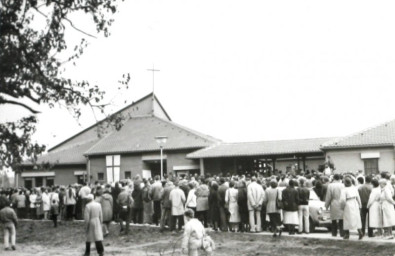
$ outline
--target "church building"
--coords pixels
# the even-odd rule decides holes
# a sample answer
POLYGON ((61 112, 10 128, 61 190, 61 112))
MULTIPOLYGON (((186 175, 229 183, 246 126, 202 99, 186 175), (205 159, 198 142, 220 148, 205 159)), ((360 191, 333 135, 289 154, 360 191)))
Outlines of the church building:
POLYGON ((185 127, 173 122, 155 95, 152 93, 116 112, 112 116, 119 115, 123 117, 123 127, 118 130, 106 124, 105 120, 98 122, 48 150, 47 154, 41 155, 35 163, 27 161, 22 164, 22 172, 15 174, 16 186, 34 187, 80 183, 85 181, 106 183, 134 177, 138 175, 148 178, 157 175, 173 173, 174 175, 195 174, 243 174, 257 172, 264 174, 271 174, 279 171, 296 173, 309 170, 323 170, 326 159, 330 158, 336 172, 355 172, 362 169, 367 174, 375 174, 381 171, 395 172, 395 120, 349 136, 338 138, 322 138, 232 143, 227 143, 185 127))

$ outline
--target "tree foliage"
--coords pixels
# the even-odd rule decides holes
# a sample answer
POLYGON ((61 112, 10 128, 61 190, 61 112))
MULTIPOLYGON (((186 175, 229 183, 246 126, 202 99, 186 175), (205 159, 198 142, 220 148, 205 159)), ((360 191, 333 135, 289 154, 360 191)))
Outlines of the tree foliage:
POLYGON ((40 145, 36 143, 31 143, 31 137, 35 131, 35 126, 37 121, 35 116, 30 116, 22 119, 16 122, 9 122, 4 124, 0 124, 0 141, 2 142, 2 146, 0 149, 0 161, 4 163, 18 163, 22 161, 22 156, 24 155, 35 158, 35 152, 40 152, 45 150, 45 146, 40 145))
MULTIPOLYGON (((40 112, 26 102, 30 102, 35 106, 43 104, 53 107, 58 103, 62 103, 70 109, 77 119, 81 114, 81 106, 85 105, 99 109, 103 112, 106 105, 103 101, 105 92, 101 90, 98 85, 92 85, 87 81, 75 80, 64 75, 66 63, 74 63, 83 53, 87 45, 87 38, 100 35, 109 36, 109 29, 113 21, 113 15, 118 9, 118 1, 109 0, 1 0, 0 29, 0 104, 10 104, 19 106, 26 109, 33 115, 40 112), (95 34, 88 33, 79 28, 73 19, 78 16, 89 17, 95 27, 95 34), (65 34, 70 28, 81 33, 81 41, 74 48, 68 49, 65 34)), ((0 124, 0 158, 4 165, 13 167, 22 161, 23 156, 35 156, 45 150, 45 147, 31 143, 31 137, 34 132, 37 120, 35 116, 30 116, 13 123, 0 124)), ((130 79, 129 74, 124 79, 123 83, 128 83, 130 79)))

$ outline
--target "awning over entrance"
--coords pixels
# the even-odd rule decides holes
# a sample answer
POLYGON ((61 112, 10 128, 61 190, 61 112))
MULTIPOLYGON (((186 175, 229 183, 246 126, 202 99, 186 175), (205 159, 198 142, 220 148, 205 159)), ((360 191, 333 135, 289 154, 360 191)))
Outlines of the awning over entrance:
MULTIPOLYGON (((142 161, 160 161, 161 159, 160 154, 151 154, 149 155, 143 155, 142 157, 142 161)), ((166 160, 167 159, 167 155, 165 153, 163 156, 163 160, 166 160)))
POLYGON ((25 172, 21 174, 21 177, 25 178, 32 177, 44 177, 55 176, 55 172, 25 172))
POLYGON ((76 170, 78 171, 74 171, 74 175, 76 176, 87 175, 87 171, 83 170, 76 170))
POLYGON ((200 166, 198 165, 188 165, 184 166, 173 166, 173 171, 191 170, 195 170, 200 169, 200 166))

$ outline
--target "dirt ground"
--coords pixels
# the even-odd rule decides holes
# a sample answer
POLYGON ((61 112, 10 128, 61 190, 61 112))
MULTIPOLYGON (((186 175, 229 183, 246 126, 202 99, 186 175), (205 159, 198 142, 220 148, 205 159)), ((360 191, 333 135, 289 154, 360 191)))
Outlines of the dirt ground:
MULTIPOLYGON (((369 255, 391 256, 395 255, 395 243, 381 242, 357 241, 355 237, 351 241, 331 240, 328 232, 328 239, 304 238, 296 236, 284 236, 280 238, 273 238, 269 235, 264 235, 233 233, 219 233, 209 232, 210 236, 216 241, 217 249, 214 255, 221 256, 241 255, 252 256, 277 255, 281 256, 286 255, 307 256, 311 255, 330 256, 369 255)), ((0 248, 0 255, 20 256, 25 255, 56 255, 69 256, 83 255, 85 245, 84 228, 83 222, 62 222, 57 229, 52 228, 52 223, 48 221, 21 221, 17 231, 17 251, 8 252, 3 250, 3 244, 0 248)), ((119 236, 119 225, 112 225, 110 230, 111 234, 104 239, 105 255, 131 255, 136 256, 153 255, 181 255, 180 246, 182 234, 160 233, 158 228, 146 226, 132 226, 129 236, 119 236)), ((97 255, 93 245, 91 255, 97 255)), ((199 255, 205 255, 204 251, 199 255)))

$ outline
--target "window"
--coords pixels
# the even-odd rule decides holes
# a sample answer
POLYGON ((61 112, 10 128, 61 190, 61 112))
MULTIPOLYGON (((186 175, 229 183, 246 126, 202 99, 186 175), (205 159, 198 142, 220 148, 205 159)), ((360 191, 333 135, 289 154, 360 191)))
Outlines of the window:
POLYGON ((32 185, 33 181, 32 179, 25 179, 24 182, 24 187, 29 189, 33 188, 33 183, 32 185))
POLYGON ((46 186, 51 186, 49 187, 54 186, 54 178, 47 178, 46 181, 46 186))
POLYGON ((77 175, 77 183, 79 184, 83 184, 85 181, 85 175, 77 175))
POLYGON ((364 165, 365 175, 376 174, 380 173, 379 172, 378 162, 378 158, 371 158, 369 159, 364 159, 364 165))
POLYGON ((35 186, 38 187, 42 187, 43 185, 43 177, 36 177, 35 180, 35 186))
POLYGON ((100 172, 99 174, 98 172, 98 180, 100 181, 104 181, 104 173, 100 172))
POLYGON ((131 179, 131 171, 125 171, 125 179, 131 179))
POLYGON ((120 155, 107 155, 106 158, 106 166, 107 182, 109 183, 120 180, 120 155))

